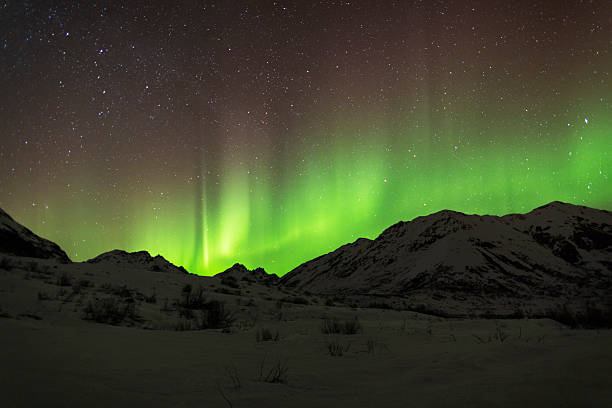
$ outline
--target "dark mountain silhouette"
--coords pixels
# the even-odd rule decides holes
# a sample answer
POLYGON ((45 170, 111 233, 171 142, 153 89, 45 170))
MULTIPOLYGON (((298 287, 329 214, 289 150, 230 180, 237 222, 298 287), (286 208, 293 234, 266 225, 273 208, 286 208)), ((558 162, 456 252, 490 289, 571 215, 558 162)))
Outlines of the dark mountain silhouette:
POLYGON ((131 267, 139 269, 144 269, 159 272, 163 272, 187 274, 187 270, 181 266, 176 266, 160 255, 153 257, 146 251, 128 252, 121 250, 111 250, 87 261, 88 263, 97 264, 106 264, 110 266, 131 267))
POLYGON ((253 270, 250 270, 240 263, 236 263, 236 264, 224 271, 214 276, 223 279, 227 278, 234 279, 237 281, 245 281, 267 285, 274 284, 280 279, 276 274, 269 274, 262 268, 257 268, 253 270))
POLYGON ((71 262, 66 253, 56 244, 35 234, 27 228, 21 225, 11 218, 7 213, 0 209, 0 253, 3 253, 17 256, 47 259, 55 259, 63 263, 67 263, 71 262))
MULTIPOLYGON (((281 278, 268 274, 261 268, 250 271, 244 265, 238 264, 215 276, 224 279, 282 286, 299 291, 357 299, 361 296, 399 298, 412 305, 419 304, 441 311, 476 310, 499 310, 511 303, 525 305, 531 301, 564 302, 588 301, 598 303, 612 303, 612 212, 557 202, 553 202, 525 214, 513 214, 502 216, 472 215, 446 210, 391 226, 373 240, 362 238, 301 265, 281 278)), ((62 262, 70 262, 68 256, 54 243, 39 237, 0 210, 0 253, 32 257, 56 259, 62 262)), ((153 257, 146 251, 128 253, 121 250, 113 250, 88 260, 90 264, 183 274, 189 273, 182 267, 177 267, 159 255, 153 257)))
POLYGON ((512 214, 504 216, 471 215, 445 210, 407 222, 400 222, 388 228, 374 240, 361 238, 334 251, 302 264, 281 278, 280 284, 313 293, 357 295, 361 294, 410 296, 418 293, 457 299, 492 299, 498 297, 525 299, 540 297, 559 297, 570 299, 575 297, 610 298, 612 279, 612 212, 557 202, 553 202, 525 214, 512 214))

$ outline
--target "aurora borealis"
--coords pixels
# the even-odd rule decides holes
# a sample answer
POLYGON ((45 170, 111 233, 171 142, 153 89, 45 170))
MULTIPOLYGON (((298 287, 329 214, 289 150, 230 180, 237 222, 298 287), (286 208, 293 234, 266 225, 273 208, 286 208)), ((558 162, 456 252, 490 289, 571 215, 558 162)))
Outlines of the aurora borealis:
POLYGON ((147 250, 199 274, 215 274, 237 262, 281 275, 302 263, 360 237, 374 238, 390 224, 443 209, 474 213, 502 214, 525 211, 554 200, 611 210, 612 118, 612 2, 562 1, 422 1, 262 2, 258 1, 98 2, 35 1, 3 2, 0 12, 0 207, 36 233, 60 244, 73 260, 85 260, 112 249, 147 250))

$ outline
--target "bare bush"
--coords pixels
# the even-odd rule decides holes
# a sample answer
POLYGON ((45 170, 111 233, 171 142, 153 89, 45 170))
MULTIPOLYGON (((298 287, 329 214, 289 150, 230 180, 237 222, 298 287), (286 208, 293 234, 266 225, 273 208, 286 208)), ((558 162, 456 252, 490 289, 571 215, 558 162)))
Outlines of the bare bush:
POLYGON ((286 384, 288 380, 288 364, 287 360, 278 360, 267 370, 265 366, 266 360, 266 356, 264 356, 259 365, 259 372, 258 381, 261 381, 269 383, 279 383, 286 384))
POLYGON ((80 294, 83 288, 86 288, 94 285, 93 284, 92 282, 86 279, 81 279, 79 280, 74 280, 73 284, 72 285, 73 293, 76 294, 80 294))
POLYGON ((346 353, 347 353, 350 348, 351 343, 344 344, 340 343, 337 339, 332 339, 326 343, 326 345, 328 352, 331 356, 342 356, 346 353))
POLYGON ((236 390, 241 388, 242 386, 240 377, 236 366, 232 364, 233 365, 229 365, 225 366, 225 372, 233 389, 236 390))
POLYGON ((214 300, 206 303, 205 308, 206 313, 205 324, 202 328, 207 329, 211 329, 226 328, 230 326, 235 319, 231 313, 225 309, 225 303, 217 300, 214 300))
POLYGON ((270 341, 278 341, 280 337, 279 338, 279 334, 278 330, 274 335, 271 330, 267 328, 259 328, 256 333, 256 340, 259 344, 259 342, 270 341))
POLYGON ((612 302, 598 305, 588 302, 581 306, 572 308, 568 304, 564 304, 554 309, 549 310, 543 317, 549 318, 567 326, 573 329, 580 329, 612 328, 612 302))
POLYGON ((136 307, 135 303, 122 301, 116 297, 107 297, 99 299, 89 300, 83 311, 82 319, 113 325, 117 325, 126 321, 133 321, 137 320, 136 307))
POLYGON ((102 292, 110 295, 117 296, 123 298, 132 298, 133 294, 135 290, 127 287, 127 285, 114 285, 110 283, 105 283, 100 287, 102 292))
POLYGON ((348 320, 341 322, 336 318, 325 317, 322 321, 321 328, 322 333, 327 335, 334 334, 344 334, 351 335, 359 333, 363 331, 361 324, 358 317, 348 320))
POLYGON ((279 299, 279 302, 286 303, 288 303, 300 305, 307 305, 311 303, 306 298, 297 296, 289 296, 291 297, 286 297, 279 299))
POLYGON ((69 274, 65 272, 63 272, 56 280, 56 285, 59 286, 68 287, 66 286, 71 286, 72 284, 73 277, 69 274))
POLYGON ((494 336, 500 343, 504 343, 504 342, 509 336, 509 334, 505 332, 501 326, 502 325, 496 324, 496 328, 494 336))
POLYGON ((37 296, 39 301, 52 300, 51 296, 46 292, 40 291, 39 291, 37 296))
POLYGON ((238 289, 241 287, 235 277, 231 276, 226 276, 221 279, 221 284, 227 286, 231 288, 238 289))
POLYGON ((390 352, 389 348, 386 344, 374 339, 367 339, 365 344, 366 346, 366 352, 370 354, 373 354, 383 352, 390 352))
POLYGON ((186 284, 182 289, 181 294, 181 298, 177 305, 180 307, 188 309, 198 310, 202 309, 206 302, 204 294, 205 290, 202 286, 198 286, 198 287, 194 289, 191 284, 186 284))
POLYGON ((195 320, 195 329, 228 329, 235 320, 232 314, 225 307, 225 303, 217 300, 207 301, 204 295, 204 289, 200 286, 194 289, 189 283, 181 289, 181 298, 176 304, 179 316, 188 320, 195 320))

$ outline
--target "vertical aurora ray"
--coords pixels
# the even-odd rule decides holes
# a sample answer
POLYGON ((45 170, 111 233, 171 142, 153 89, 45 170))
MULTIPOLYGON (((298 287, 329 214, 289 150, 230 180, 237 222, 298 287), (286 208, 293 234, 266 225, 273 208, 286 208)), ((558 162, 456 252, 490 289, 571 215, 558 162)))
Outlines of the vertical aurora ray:
MULTIPOLYGON (((612 122, 604 109, 588 116, 573 114, 569 125, 558 126, 558 143, 552 148, 546 144, 531 143, 527 148, 509 128, 497 144, 453 147, 452 132, 462 131, 455 126, 440 127, 430 124, 433 133, 449 139, 446 152, 428 148, 429 126, 424 120, 418 127, 382 126, 355 123, 336 128, 328 135, 313 135, 316 139, 330 141, 327 146, 285 159, 282 178, 275 180, 260 157, 249 162, 249 153, 241 152, 225 163, 224 177, 202 176, 192 189, 177 189, 168 184, 162 191, 134 201, 128 219, 107 227, 106 242, 94 242, 78 259, 94 256, 100 251, 118 247, 130 250, 148 249, 152 254, 161 253, 174 263, 184 265, 191 273, 216 274, 238 261, 252 268, 263 265, 269 272, 284 274, 299 264, 362 236, 372 238, 393 223, 448 208, 469 213, 501 214, 526 211, 553 200, 558 200, 610 209, 612 189, 608 174, 612 159, 609 152, 612 122)), ((36 221, 31 227, 49 237, 68 242, 68 235, 88 236, 88 230, 72 231, 55 236, 53 227, 36 221)), ((474 124, 463 133, 478 133, 480 124, 474 124)), ((516 129, 529 139, 536 130, 516 129)), ((81 209, 82 216, 86 216, 87 210, 81 209)))

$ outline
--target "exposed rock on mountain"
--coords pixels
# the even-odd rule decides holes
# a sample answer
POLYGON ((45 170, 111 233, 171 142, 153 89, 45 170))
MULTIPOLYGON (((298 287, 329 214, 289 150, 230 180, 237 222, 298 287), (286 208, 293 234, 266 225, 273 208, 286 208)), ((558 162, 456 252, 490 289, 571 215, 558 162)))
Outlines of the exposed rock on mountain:
POLYGON ((131 252, 131 253, 121 250, 111 250, 87 261, 88 263, 99 264, 105 264, 124 267, 130 267, 149 270, 157 272, 178 273, 187 274, 187 270, 181 266, 176 266, 168 261, 163 256, 159 255, 153 257, 146 251, 131 252))
POLYGON ((236 263, 232 267, 214 276, 223 279, 233 279, 237 281, 244 281, 268 285, 275 284, 280 278, 275 274, 267 274, 263 268, 257 268, 253 270, 248 270, 243 264, 236 263))
POLYGON ((374 240, 360 239, 301 265, 280 279, 282 285, 316 293, 413 296, 418 293, 435 294, 438 298, 471 299, 488 299, 499 297, 522 299, 541 297, 609 297, 612 289, 612 212, 557 202, 553 202, 525 214, 510 214, 502 217, 471 215, 446 210, 406 222, 400 222, 388 228, 374 240))
POLYGON ((37 235, 11 218, 7 213, 0 209, 0 253, 8 254, 18 256, 48 259, 55 259, 63 263, 69 263, 70 260, 66 253, 56 244, 37 235))

